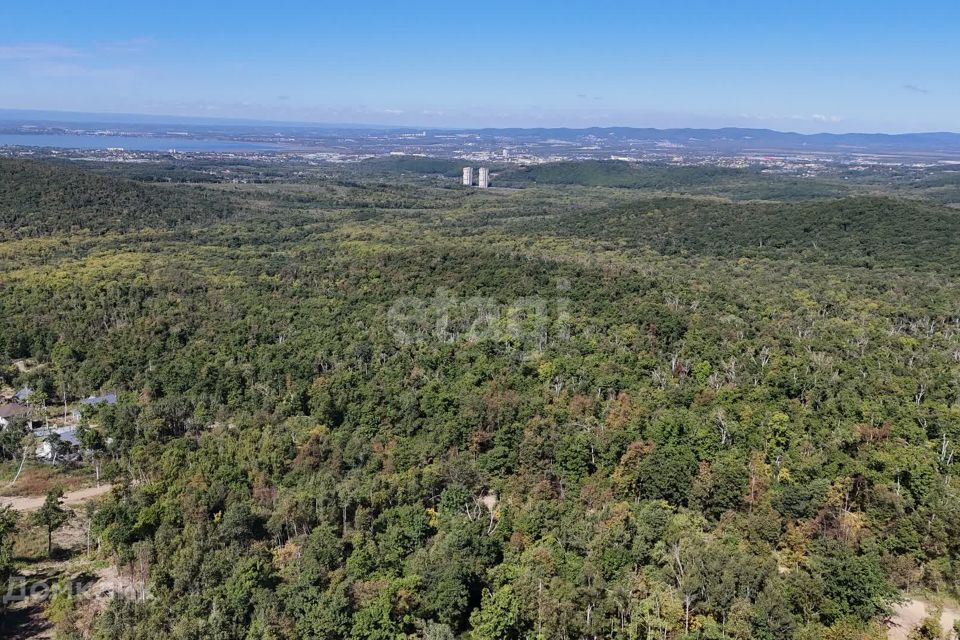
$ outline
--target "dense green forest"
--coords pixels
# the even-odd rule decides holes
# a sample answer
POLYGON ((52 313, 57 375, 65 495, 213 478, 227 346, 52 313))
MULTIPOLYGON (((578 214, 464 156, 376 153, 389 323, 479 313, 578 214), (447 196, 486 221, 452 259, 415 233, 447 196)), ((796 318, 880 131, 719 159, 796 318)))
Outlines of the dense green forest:
MULTIPOLYGON (((116 389, 119 402, 83 411, 84 465, 98 464, 115 489, 91 517, 91 554, 142 582, 150 597, 115 597, 94 617, 61 614, 57 632, 62 638, 435 640, 660 639, 845 639, 885 637, 882 622, 904 593, 925 592, 955 597, 960 574, 960 303, 960 212, 932 199, 855 195, 805 183, 786 190, 781 178, 723 170, 657 168, 635 182, 620 169, 581 167, 598 179, 568 179, 568 168, 517 170, 500 184, 522 188, 479 190, 459 187, 456 166, 425 161, 399 167, 391 160, 367 166, 307 168, 271 184, 147 184, 145 168, 125 178, 117 167, 96 173, 65 165, 0 160, 0 383, 73 398, 116 389), (731 186, 761 195, 764 202, 741 202, 731 186), (22 358, 44 364, 28 371, 13 365, 22 358)), ((0 551, 18 530, 0 519, 0 551)), ((14 462, 19 449, 6 438, 2 451, 14 462)))
POLYGON ((754 169, 738 169, 710 166, 674 166, 658 164, 640 164, 614 160, 601 161, 592 160, 575 162, 568 161, 505 169, 496 175, 496 185, 522 187, 531 184, 592 186, 666 191, 693 194, 718 195, 740 200, 797 200, 837 196, 848 192, 850 187, 836 181, 816 180, 762 174, 754 169))
POLYGON ((135 182, 121 178, 107 178, 66 166, 47 165, 43 163, 6 161, 0 163, 0 223, 4 237, 34 236, 55 232, 125 230, 149 226, 166 227, 189 222, 209 221, 226 217, 230 209, 226 203, 197 188, 165 191, 147 188, 135 182))

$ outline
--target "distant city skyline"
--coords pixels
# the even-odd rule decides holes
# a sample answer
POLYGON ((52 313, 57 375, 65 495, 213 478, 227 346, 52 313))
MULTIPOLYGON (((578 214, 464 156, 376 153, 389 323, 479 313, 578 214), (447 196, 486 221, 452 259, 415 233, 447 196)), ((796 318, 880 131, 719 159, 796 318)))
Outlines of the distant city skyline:
POLYGON ((802 132, 879 132, 960 131, 959 4, 924 0, 911 3, 857 0, 777 6, 760 1, 648 3, 613 0, 602 4, 486 1, 484 12, 464 12, 458 3, 428 1, 410 4, 363 0, 351 3, 313 2, 167 2, 145 15, 142 5, 105 0, 72 3, 37 0, 8 3, 0 27, 0 108, 315 123, 457 128, 502 127, 748 127, 802 132))

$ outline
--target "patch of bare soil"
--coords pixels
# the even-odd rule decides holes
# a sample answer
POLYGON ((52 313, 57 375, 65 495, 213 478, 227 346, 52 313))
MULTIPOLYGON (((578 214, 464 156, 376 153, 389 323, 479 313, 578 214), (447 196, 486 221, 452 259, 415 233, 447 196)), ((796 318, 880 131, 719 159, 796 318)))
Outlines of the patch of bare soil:
MULTIPOLYGON (((91 487, 68 492, 64 496, 63 501, 66 506, 73 507, 82 505, 88 501, 109 493, 112 488, 112 484, 103 484, 98 487, 91 487)), ((31 496, 0 496, 0 506, 7 506, 21 512, 35 511, 43 505, 46 495, 33 495, 31 496)))
POLYGON ((27 496, 44 494, 52 488, 59 486, 68 491, 80 489, 90 485, 94 480, 92 476, 69 471, 53 465, 39 464, 28 464, 23 470, 15 484, 9 483, 17 472, 18 464, 11 464, 4 465, 2 474, 3 480, 0 492, 3 496, 27 496))
MULTIPOLYGON (((888 640, 906 640, 913 629, 917 628, 930 613, 935 609, 935 605, 923 599, 915 598, 904 602, 894 607, 894 613, 888 624, 888 640)), ((960 619, 960 610, 951 606, 943 606, 940 622, 945 637, 953 639, 953 624, 960 619)))
POLYGON ((20 359, 14 361, 14 364, 20 373, 29 373, 43 366, 44 365, 32 359, 20 359))
MULTIPOLYGON (((133 580, 120 574, 113 566, 104 567, 86 557, 88 520, 80 506, 111 491, 111 485, 102 485, 65 494, 65 504, 73 509, 73 515, 67 523, 53 534, 54 558, 34 561, 22 570, 5 594, 7 606, 6 614, 0 620, 0 638, 7 640, 38 640, 52 638, 52 627, 44 615, 44 610, 52 590, 63 581, 78 597, 78 609, 92 616, 93 612, 101 610, 114 593, 137 594, 133 580)), ((44 496, 0 497, 0 503, 9 505, 20 511, 32 511, 42 505, 44 496)))

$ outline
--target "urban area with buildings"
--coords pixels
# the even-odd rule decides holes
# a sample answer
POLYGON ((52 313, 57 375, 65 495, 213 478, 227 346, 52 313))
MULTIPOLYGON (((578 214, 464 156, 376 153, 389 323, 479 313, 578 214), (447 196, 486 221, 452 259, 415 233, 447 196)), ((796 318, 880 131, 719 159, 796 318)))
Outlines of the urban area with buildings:
POLYGON ((885 167, 937 167, 960 165, 960 144, 948 142, 941 144, 924 138, 896 140, 866 136, 849 140, 757 130, 730 130, 574 129, 440 130, 287 128, 279 131, 263 127, 195 127, 43 125, 0 121, 0 157, 50 157, 87 161, 145 163, 161 160, 218 162, 299 163, 318 166, 328 163, 355 163, 382 157, 423 157, 455 160, 482 165, 477 171, 463 172, 463 184, 490 187, 490 167, 526 165, 587 160, 616 160, 635 163, 758 169, 765 172, 812 177, 844 171, 867 171, 885 167))
POLYGON ((940 142, 917 136, 894 140, 879 135, 848 139, 841 136, 804 136, 761 130, 552 129, 490 129, 472 130, 328 129, 296 128, 273 130, 263 127, 195 127, 42 125, 0 121, 0 155, 23 157, 51 156, 117 162, 150 162, 159 157, 217 159, 242 158, 264 162, 347 163, 388 156, 416 156, 452 159, 488 165, 526 165, 583 160, 616 160, 684 165, 710 165, 739 168, 752 167, 788 173, 815 174, 838 166, 855 167, 960 164, 960 152, 955 141, 940 142))

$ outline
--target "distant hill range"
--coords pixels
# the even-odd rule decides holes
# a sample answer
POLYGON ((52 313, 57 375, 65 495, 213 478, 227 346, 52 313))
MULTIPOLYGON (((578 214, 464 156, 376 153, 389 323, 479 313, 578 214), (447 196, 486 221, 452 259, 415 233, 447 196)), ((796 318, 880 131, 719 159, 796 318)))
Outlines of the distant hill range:
POLYGON ((576 144, 604 141, 605 146, 675 147, 706 153, 738 153, 747 151, 853 153, 944 155, 954 157, 960 155, 960 133, 940 132, 889 134, 874 133, 810 134, 746 128, 678 128, 668 129, 621 127, 563 128, 439 128, 348 123, 338 124, 132 114, 105 114, 28 110, 0 109, 0 133, 22 132, 23 125, 88 130, 100 128, 130 132, 163 132, 172 128, 199 136, 238 137, 258 136, 275 137, 281 134, 292 138, 346 140, 382 135, 395 137, 399 134, 419 134, 411 144, 429 146, 449 138, 452 133, 472 135, 491 141, 533 144, 565 143, 576 144))
POLYGON ((583 129, 561 128, 487 128, 473 131, 478 135, 532 141, 537 140, 582 141, 586 136, 609 141, 673 144, 701 150, 735 151, 771 149, 804 151, 865 152, 942 151, 952 153, 960 152, 960 134, 951 132, 908 133, 902 134, 858 133, 833 134, 829 133, 807 134, 760 129, 740 128, 700 129, 689 128, 667 129, 620 127, 596 127, 583 129))

